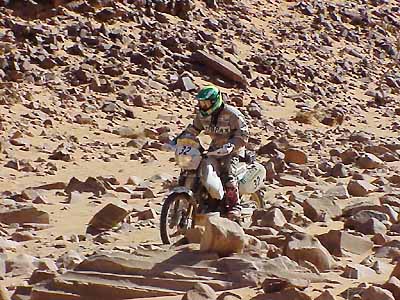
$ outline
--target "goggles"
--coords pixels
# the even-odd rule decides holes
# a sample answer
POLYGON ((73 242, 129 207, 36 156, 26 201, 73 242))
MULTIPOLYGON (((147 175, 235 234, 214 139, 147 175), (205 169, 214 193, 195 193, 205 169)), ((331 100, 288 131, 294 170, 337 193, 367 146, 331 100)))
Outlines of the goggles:
POLYGON ((201 110, 206 111, 211 108, 213 104, 211 100, 200 100, 199 102, 198 100, 198 105, 201 110))

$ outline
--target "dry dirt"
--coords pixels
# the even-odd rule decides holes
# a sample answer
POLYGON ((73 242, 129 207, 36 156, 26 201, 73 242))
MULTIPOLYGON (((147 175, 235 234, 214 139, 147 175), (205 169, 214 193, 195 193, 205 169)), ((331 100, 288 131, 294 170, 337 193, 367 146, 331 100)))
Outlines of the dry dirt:
MULTIPOLYGON (((374 247, 358 254, 350 253, 334 257, 336 265, 328 270, 312 272, 321 276, 321 282, 313 282, 303 289, 308 298, 292 294, 293 299, 315 299, 327 289, 338 299, 373 299, 362 293, 352 298, 349 288, 379 286, 388 280, 399 258, 400 248, 397 243, 392 254, 381 257, 376 254, 389 240, 399 240, 400 232, 397 215, 400 211, 400 66, 400 10, 398 1, 312 1, 216 0, 218 7, 207 6, 207 1, 166 1, 125 1, 0 1, 0 284, 13 299, 41 299, 20 291, 23 285, 29 290, 35 286, 28 282, 37 266, 35 260, 47 258, 56 263, 55 274, 63 274, 72 267, 61 258, 73 249, 81 255, 79 262, 102 250, 113 250, 131 254, 137 251, 186 251, 161 245, 158 226, 163 199, 179 173, 179 167, 172 161, 173 154, 162 150, 160 145, 175 136, 190 123, 195 107, 194 95, 201 85, 213 83, 226 93, 228 101, 244 112, 249 123, 252 137, 249 147, 258 153, 257 160, 273 168, 265 182, 266 211, 276 207, 283 211, 288 223, 295 226, 275 227, 274 237, 287 237, 287 233, 299 231, 315 236, 337 229, 374 241, 374 247), (303 210, 305 199, 327 197, 327 190, 343 185, 351 194, 333 199, 343 211, 351 204, 386 216, 384 221, 370 217, 381 224, 366 228, 346 228, 347 220, 354 214, 310 220, 303 210), (130 211, 137 212, 152 209, 157 213, 146 220, 128 219, 96 241, 86 231, 89 221, 105 204, 125 202, 130 211), (72 202, 68 204, 69 193, 64 189, 73 177, 83 181, 101 176, 114 183, 104 193, 78 192, 72 202), (50 215, 48 224, 41 226, 33 222, 5 222, 3 215, 13 209, 32 206, 50 215), (351 264, 361 263, 367 257, 379 262, 379 272, 372 271, 370 276, 361 271, 358 278, 347 278, 341 274, 351 264), (197 63, 192 54, 197 51, 202 51, 225 58, 225 65, 197 63), (304 162, 290 161, 288 151, 295 148, 308 158, 304 162), (350 180, 359 180, 371 187, 350 192, 349 185, 350 180), (58 182, 65 184, 61 188, 45 190, 37 187, 58 182), (382 198, 390 194, 394 200, 384 212, 382 198), (143 198, 139 191, 144 187, 155 197, 143 198), (332 169, 341 162, 342 172, 336 176, 332 169), (361 204, 365 200, 376 201, 374 207, 361 204), (239 82, 231 73, 239 74, 247 83, 239 82), (345 150, 356 152, 348 162, 345 150), (366 154, 368 167, 359 163, 366 154), (137 176, 136 182, 128 184, 130 176, 137 176), (296 177, 284 181, 286 174, 296 177), (28 240, 20 240, 19 231, 28 240), (299 217, 289 219, 290 212, 299 217), (19 267, 14 260, 24 262, 19 267)), ((259 284, 230 290, 244 299, 284 299, 276 294, 265 294, 259 284)), ((183 291, 171 296, 139 296, 154 299, 181 299, 183 291)), ((275 242, 284 257, 286 251, 279 239, 269 238, 268 243, 275 242)), ((71 299, 87 299, 78 292, 71 299)), ((65 299, 47 295, 44 299, 65 299)), ((314 269, 297 261, 303 267, 314 269)))

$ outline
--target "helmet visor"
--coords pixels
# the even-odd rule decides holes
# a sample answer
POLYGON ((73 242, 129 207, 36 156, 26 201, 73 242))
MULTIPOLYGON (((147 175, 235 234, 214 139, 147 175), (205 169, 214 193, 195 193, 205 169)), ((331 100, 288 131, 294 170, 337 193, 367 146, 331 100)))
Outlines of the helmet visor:
POLYGON ((198 106, 200 110, 205 111, 209 110, 212 106, 213 104, 211 100, 201 100, 199 101, 198 102, 198 106))

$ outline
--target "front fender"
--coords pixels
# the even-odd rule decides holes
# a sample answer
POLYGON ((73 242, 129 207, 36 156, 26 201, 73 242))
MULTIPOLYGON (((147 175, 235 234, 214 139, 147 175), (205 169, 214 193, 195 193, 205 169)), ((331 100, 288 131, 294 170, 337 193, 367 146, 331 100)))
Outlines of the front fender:
POLYGON ((188 200, 193 204, 197 203, 196 202, 193 196, 193 192, 188 188, 183 186, 178 186, 176 187, 175 187, 168 193, 167 198, 173 197, 174 195, 181 194, 185 194, 188 196, 188 200))

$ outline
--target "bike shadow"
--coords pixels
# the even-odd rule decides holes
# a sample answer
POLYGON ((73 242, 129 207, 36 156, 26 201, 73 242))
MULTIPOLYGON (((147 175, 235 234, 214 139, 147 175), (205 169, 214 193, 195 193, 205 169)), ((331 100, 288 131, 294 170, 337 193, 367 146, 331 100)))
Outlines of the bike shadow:
POLYGON ((188 275, 196 273, 196 269, 211 268, 212 263, 220 257, 215 253, 210 253, 202 252, 196 249, 190 248, 190 245, 186 245, 183 249, 177 250, 178 252, 170 257, 161 262, 156 264, 151 270, 151 273, 155 275, 157 274, 161 275, 166 272, 172 272, 177 271, 182 272, 187 271, 188 275))

